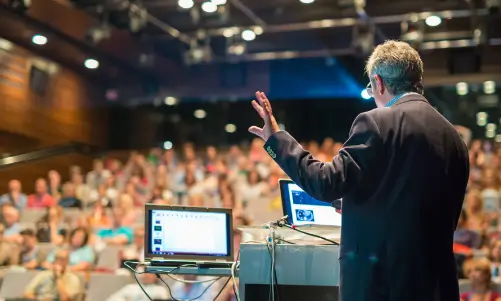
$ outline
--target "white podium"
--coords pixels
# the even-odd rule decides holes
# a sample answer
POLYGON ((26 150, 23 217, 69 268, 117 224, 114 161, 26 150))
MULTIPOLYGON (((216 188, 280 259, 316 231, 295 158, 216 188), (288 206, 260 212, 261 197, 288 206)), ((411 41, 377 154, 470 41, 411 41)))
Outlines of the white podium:
MULTIPOLYGON (((277 296, 274 300, 304 300, 327 301, 338 301, 339 287, 339 267, 338 262, 339 246, 331 245, 277 244, 275 250, 276 286, 275 291, 277 296)), ((259 301, 268 300, 270 292, 271 274, 271 256, 268 247, 265 243, 261 244, 243 243, 240 248, 239 289, 241 301, 259 301)))

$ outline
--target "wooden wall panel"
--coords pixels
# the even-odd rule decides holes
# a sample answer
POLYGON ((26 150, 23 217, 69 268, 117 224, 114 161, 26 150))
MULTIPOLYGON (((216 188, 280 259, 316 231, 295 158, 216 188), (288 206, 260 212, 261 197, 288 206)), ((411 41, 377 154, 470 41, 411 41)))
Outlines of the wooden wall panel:
MULTIPOLYGON (((106 141, 106 110, 104 106, 104 92, 97 89, 77 74, 60 66, 39 59, 33 56, 27 51, 17 47, 8 51, 0 49, 0 115, 2 119, 0 123, 0 131, 9 132, 39 140, 33 148, 67 143, 71 141, 76 141, 96 145, 103 145, 106 141), (51 71, 46 92, 42 97, 30 90, 30 68, 34 64, 51 71)), ((5 150, 8 146, 3 145, 1 150, 5 150)))

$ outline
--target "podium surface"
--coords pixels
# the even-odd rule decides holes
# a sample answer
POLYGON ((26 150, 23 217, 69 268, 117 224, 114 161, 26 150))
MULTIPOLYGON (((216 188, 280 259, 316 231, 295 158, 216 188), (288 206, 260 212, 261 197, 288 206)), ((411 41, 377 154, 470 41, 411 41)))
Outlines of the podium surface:
MULTIPOLYGON (((293 300, 286 296, 293 294, 296 298, 294 300, 302 300, 301 295, 309 296, 304 300, 333 301, 338 301, 339 271, 338 257, 339 251, 339 246, 333 245, 310 245, 288 244, 277 244, 275 251, 275 262, 277 289, 281 300, 293 300)), ((271 256, 267 244, 253 244, 243 243, 240 248, 239 290, 241 301, 258 301, 267 300, 271 281, 271 256)))

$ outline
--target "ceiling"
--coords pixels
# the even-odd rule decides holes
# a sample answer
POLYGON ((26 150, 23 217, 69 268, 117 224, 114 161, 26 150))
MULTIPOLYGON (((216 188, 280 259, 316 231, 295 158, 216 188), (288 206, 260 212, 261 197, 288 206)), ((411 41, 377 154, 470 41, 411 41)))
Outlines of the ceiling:
MULTIPOLYGON (((483 0, 367 0, 366 6, 356 6, 351 0, 317 0, 310 4, 304 4, 297 0, 230 0, 213 14, 204 13, 201 8, 205 0, 194 0, 193 9, 182 9, 176 0, 42 0, 32 1, 32 7, 22 14, 13 13, 7 6, 8 0, 0 0, 0 35, 81 72, 90 73, 82 67, 82 60, 90 56, 100 60, 100 71, 89 74, 112 87, 115 82, 127 87, 139 86, 144 89, 144 84, 179 87, 178 90, 194 90, 191 85, 200 69, 187 68, 185 64, 228 63, 251 61, 273 61, 287 59, 325 58, 329 69, 326 74, 339 74, 343 78, 348 76, 354 91, 366 83, 362 73, 364 61, 371 49, 371 39, 376 44, 388 39, 401 39, 405 31, 402 27, 403 23, 423 33, 421 42, 415 44, 421 51, 428 75, 424 81, 441 85, 451 81, 461 81, 465 75, 449 76, 447 63, 452 53, 462 49, 482 57, 482 74, 468 75, 470 80, 496 80, 501 78, 501 58, 498 54, 501 49, 501 32, 495 30, 495 24, 501 24, 501 13, 488 8, 483 0), (145 27, 134 33, 129 30, 129 8, 136 8, 136 14, 146 17, 145 27), (37 32, 48 35, 51 41, 50 46, 41 49, 30 44, 30 36, 37 32), (89 29, 102 28, 104 19, 110 33, 98 42, 89 42, 89 29), (435 27, 424 26, 424 20, 431 15, 442 16, 442 23, 435 27), (259 34, 251 41, 244 41, 241 34, 247 29, 259 34), (234 45, 245 45, 246 52, 235 54, 228 51, 234 45), (202 50, 203 57, 193 60, 194 50, 202 50), (337 64, 329 61, 335 57, 337 64)), ((272 84, 275 75, 285 83, 284 75, 296 76, 293 68, 304 68, 305 64, 292 61, 290 65, 276 64, 245 68, 265 70, 267 85, 272 84)), ((251 74, 260 79, 239 88, 245 96, 257 86, 264 85, 263 75, 251 74)), ((207 83, 207 78, 220 76, 216 67, 204 68, 205 78, 197 78, 198 83, 207 83)), ((138 97, 145 89, 126 93, 138 97)), ((206 85, 204 92, 214 90, 213 86, 206 85)), ((222 90, 233 93, 231 89, 221 86, 222 90)))

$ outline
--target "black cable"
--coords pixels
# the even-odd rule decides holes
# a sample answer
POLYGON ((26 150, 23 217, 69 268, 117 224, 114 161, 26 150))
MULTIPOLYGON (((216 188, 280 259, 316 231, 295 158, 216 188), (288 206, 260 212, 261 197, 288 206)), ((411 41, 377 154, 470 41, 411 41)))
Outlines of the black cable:
MULTIPOLYGON (((134 274, 133 272, 134 278, 136 282, 139 286, 140 288, 149 300, 153 301, 153 300, 146 291, 143 287, 139 281, 138 277, 137 279, 137 274, 138 274, 136 270, 134 270, 134 274)), ((142 264, 138 264, 136 267, 136 268, 142 265, 146 267, 146 265, 142 264)))
POLYGON ((218 300, 217 299, 221 294, 224 290, 227 285, 231 279, 231 277, 228 277, 228 278, 218 293, 213 300, 214 301, 218 300))
POLYGON ((303 234, 317 238, 318 238, 331 243, 333 245, 339 245, 339 243, 324 237, 311 233, 298 229, 294 226, 292 226, 288 224, 284 221, 278 221, 277 224, 280 227, 285 227, 303 234))
MULTIPOLYGON (((223 277, 216 278, 204 289, 200 295, 195 298, 189 299, 188 300, 176 299, 172 294, 171 288, 163 278, 161 278, 160 274, 156 273, 155 274, 159 280, 160 279, 166 286, 168 290, 170 296, 173 301, 190 301, 197 300, 203 296, 213 284, 223 277)), ((147 272, 138 272, 137 267, 142 266, 147 266, 143 263, 138 263, 138 264, 135 269, 128 264, 137 262, 127 261, 123 264, 133 272, 134 278, 136 282, 149 300, 154 301, 145 290, 137 277, 138 274, 142 274, 147 272)), ((187 264, 172 268, 170 271, 164 273, 168 274, 182 267, 197 266, 192 264, 187 264)))

